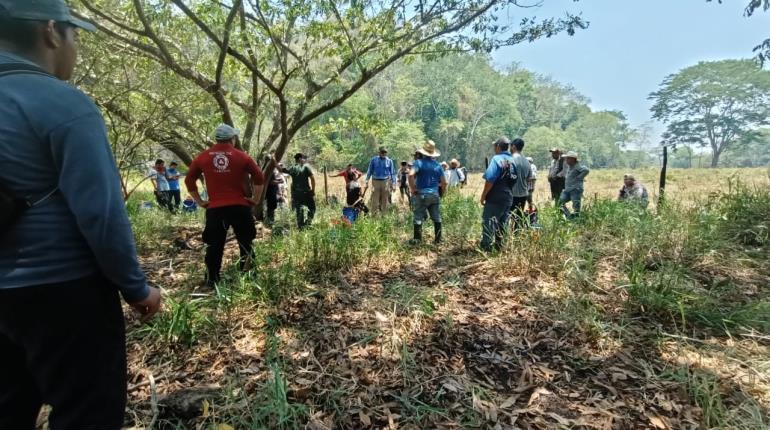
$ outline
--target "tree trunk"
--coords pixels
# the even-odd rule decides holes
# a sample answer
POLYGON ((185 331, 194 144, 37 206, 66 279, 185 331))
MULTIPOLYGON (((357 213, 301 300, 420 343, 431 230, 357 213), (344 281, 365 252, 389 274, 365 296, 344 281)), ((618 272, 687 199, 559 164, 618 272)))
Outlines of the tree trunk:
POLYGON ((721 152, 719 151, 712 151, 711 169, 712 168, 717 168, 721 154, 721 152))

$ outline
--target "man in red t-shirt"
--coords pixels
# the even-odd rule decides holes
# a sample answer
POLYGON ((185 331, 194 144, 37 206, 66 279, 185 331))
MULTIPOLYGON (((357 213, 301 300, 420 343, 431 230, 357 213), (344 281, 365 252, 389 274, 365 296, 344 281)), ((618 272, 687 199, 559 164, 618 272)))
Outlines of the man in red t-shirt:
POLYGON ((220 278, 220 271, 228 227, 232 226, 239 244, 241 257, 240 264, 241 270, 248 269, 251 257, 252 243, 256 236, 256 230, 250 207, 256 203, 251 196, 245 194, 244 182, 250 175, 250 181, 254 186, 254 196, 259 196, 264 182, 264 175, 253 159, 246 153, 234 147, 239 131, 228 125, 222 124, 217 127, 215 132, 216 144, 196 157, 189 167, 185 183, 190 194, 199 206, 206 208, 206 223, 203 235, 203 241, 207 246, 205 260, 207 268, 207 286, 213 288, 220 278), (203 201, 198 191, 196 182, 203 175, 207 188, 209 200, 203 201))

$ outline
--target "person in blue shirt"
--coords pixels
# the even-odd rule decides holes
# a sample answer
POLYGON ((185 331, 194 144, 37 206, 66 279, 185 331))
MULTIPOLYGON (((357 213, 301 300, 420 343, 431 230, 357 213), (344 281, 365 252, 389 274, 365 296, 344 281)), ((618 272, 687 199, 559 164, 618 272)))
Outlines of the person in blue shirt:
POLYGON ((514 200, 514 193, 513 189, 517 179, 513 157, 509 150, 511 143, 507 137, 501 137, 494 144, 495 155, 490 161, 484 176, 485 182, 480 201, 483 206, 482 219, 482 236, 480 247, 483 251, 490 251, 501 248, 510 215, 510 210, 514 200))
POLYGON ((387 212, 390 202, 391 193, 395 188, 397 181, 397 176, 394 163, 391 159, 386 156, 388 152, 386 148, 380 146, 378 155, 371 159, 368 168, 365 180, 367 189, 370 181, 373 177, 373 187, 370 204, 372 213, 374 214, 387 212))
POLYGON ((179 210, 181 203, 181 195, 179 181, 180 175, 177 169, 178 165, 175 161, 172 161, 169 166, 165 173, 169 188, 169 203, 173 209, 175 211, 179 210))
POLYGON ((160 291, 148 285, 139 263, 117 171, 101 112, 84 93, 64 81, 71 79, 77 58, 77 29, 95 30, 91 24, 73 18, 64 0, 0 0, 0 183, 13 195, 35 202, 0 238, 0 429, 33 429, 42 404, 50 404, 49 426, 53 429, 121 429, 124 420, 127 375, 124 318, 119 294, 147 320, 160 309, 160 291))
POLYGON ((409 175, 409 183, 411 191, 411 200, 413 211, 413 222, 414 236, 410 244, 418 244, 422 242, 422 225, 429 214, 434 226, 434 243, 439 244, 442 239, 442 223, 440 209, 440 197, 445 192, 447 185, 446 177, 440 164, 434 159, 441 155, 436 149, 435 143, 429 140, 421 148, 417 149, 415 156, 416 157, 409 175))

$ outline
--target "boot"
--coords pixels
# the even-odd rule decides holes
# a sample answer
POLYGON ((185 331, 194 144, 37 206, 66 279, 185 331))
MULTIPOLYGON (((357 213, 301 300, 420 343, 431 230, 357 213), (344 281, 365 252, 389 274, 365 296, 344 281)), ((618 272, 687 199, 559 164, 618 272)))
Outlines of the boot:
POLYGON ((442 240, 442 223, 438 222, 440 223, 434 223, 434 244, 440 244, 442 240))
POLYGON ((421 243, 422 241, 422 225, 416 224, 414 224, 414 238, 409 241, 410 246, 411 245, 417 245, 421 243))

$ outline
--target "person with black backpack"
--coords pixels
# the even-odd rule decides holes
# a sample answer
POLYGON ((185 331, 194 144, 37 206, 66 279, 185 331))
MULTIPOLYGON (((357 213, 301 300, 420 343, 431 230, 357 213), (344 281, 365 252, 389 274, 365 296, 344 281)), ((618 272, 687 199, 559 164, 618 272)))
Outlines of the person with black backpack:
POLYGON ((73 18, 64 0, 0 0, 0 183, 12 200, 30 203, 0 208, 0 215, 13 214, 0 228, 0 429, 34 429, 42 404, 50 404, 49 427, 53 429, 84 429, 119 430, 123 425, 126 401, 127 371, 124 316, 119 294, 146 320, 160 310, 161 292, 149 286, 137 258, 134 239, 125 207, 118 173, 100 110, 83 92, 65 82, 72 77, 77 58, 77 29, 96 30, 92 24, 73 18))
POLYGON ((482 214, 482 236, 480 247, 483 251, 489 252, 495 249, 499 250, 502 246, 503 241, 514 200, 513 188, 519 178, 513 158, 509 150, 511 143, 507 137, 500 137, 494 144, 495 156, 492 157, 484 174, 485 183, 480 202, 484 206, 482 214))

